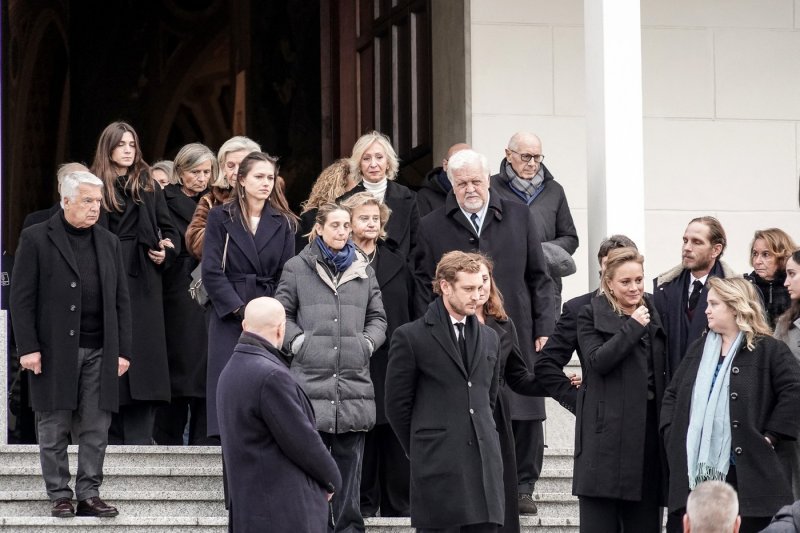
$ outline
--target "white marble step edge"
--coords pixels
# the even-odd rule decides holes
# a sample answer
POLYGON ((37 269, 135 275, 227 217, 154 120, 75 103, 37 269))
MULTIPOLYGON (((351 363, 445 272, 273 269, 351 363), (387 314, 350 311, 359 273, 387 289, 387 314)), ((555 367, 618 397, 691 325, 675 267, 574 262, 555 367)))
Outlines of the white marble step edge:
MULTIPOLYGON (((224 497, 223 491, 127 491, 111 490, 102 492, 103 500, 114 501, 129 501, 134 500, 149 501, 147 500, 158 501, 168 500, 175 501, 222 501, 224 497)), ((45 491, 0 491, 0 501, 46 501, 47 497, 45 491)))
MULTIPOLYGON (((126 517, 121 516, 113 518, 78 517, 65 519, 48 517, 0 517, 0 526, 31 526, 100 527, 107 526, 112 524, 116 526, 125 525, 137 526, 166 524, 192 526, 192 525, 207 526, 227 525, 227 517, 126 517)), ((522 526, 579 526, 577 519, 565 518, 552 518, 532 516, 521 516, 520 521, 522 526)), ((397 527, 410 526, 410 518, 378 518, 365 519, 366 527, 397 527)))
MULTIPOLYGON (((103 468, 104 477, 107 478, 111 476, 130 476, 134 477, 147 476, 222 476, 222 465, 218 466, 210 466, 192 467, 182 466, 174 467, 152 466, 141 466, 137 467, 127 466, 107 466, 103 468)), ((7 466, 0 466, 0 476, 5 476, 22 475, 26 476, 35 475, 41 475, 41 467, 37 465, 11 465, 7 466)), ((76 472, 76 465, 70 465, 70 471, 73 476, 76 472)))

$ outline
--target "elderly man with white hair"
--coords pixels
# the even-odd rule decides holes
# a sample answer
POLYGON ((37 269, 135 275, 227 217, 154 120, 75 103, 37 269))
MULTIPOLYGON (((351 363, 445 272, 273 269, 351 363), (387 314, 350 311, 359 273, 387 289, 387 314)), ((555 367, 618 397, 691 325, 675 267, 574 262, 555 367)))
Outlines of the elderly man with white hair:
POLYGON ((32 408, 37 412, 37 431, 43 477, 54 517, 74 517, 67 448, 70 433, 78 438, 78 466, 74 493, 78 501, 77 516, 116 516, 119 512, 99 498, 103 464, 112 412, 118 410, 118 380, 128 370, 131 341, 131 312, 120 243, 117 237, 97 224, 102 202, 102 181, 89 172, 77 171, 65 176, 60 185, 61 209, 47 220, 25 229, 21 234, 14 267, 10 307, 21 367, 28 370, 32 408))
MULTIPOLYGON (((437 263, 447 251, 481 252, 492 258, 495 265, 494 276, 497 286, 503 294, 506 309, 518 331, 520 348, 530 369, 555 326, 554 286, 547 269, 534 215, 525 204, 503 198, 490 187, 488 163, 485 156, 473 150, 460 150, 449 159, 447 172, 453 186, 442 207, 431 212, 420 221, 415 259, 416 309, 419 316, 423 315, 433 297, 431 284, 437 263)), ((537 478, 542 464, 543 442, 544 399, 514 396, 512 400, 515 417, 515 433, 524 426, 523 441, 538 443, 539 456, 525 455, 524 470, 534 470, 537 478)), ((519 493, 532 503, 531 494, 536 479, 527 479, 518 488, 519 493)))

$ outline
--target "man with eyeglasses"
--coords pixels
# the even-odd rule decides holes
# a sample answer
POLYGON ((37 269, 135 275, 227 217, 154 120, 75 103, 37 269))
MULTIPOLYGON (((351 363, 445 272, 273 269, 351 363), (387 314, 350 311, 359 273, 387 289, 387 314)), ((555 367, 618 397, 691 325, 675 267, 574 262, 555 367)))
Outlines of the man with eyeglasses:
MULTIPOLYGON (((573 274, 576 268, 571 256, 577 249, 579 240, 563 187, 556 181, 543 163, 542 143, 538 136, 529 132, 521 131, 514 134, 509 141, 498 174, 491 177, 491 192, 507 202, 519 202, 528 206, 534 217, 537 232, 543 248, 549 275, 554 280, 554 318, 561 314, 561 277, 573 274)), ((517 452, 519 503, 521 514, 537 514, 537 508, 531 497, 532 492, 542 467, 544 445, 542 423, 546 416, 543 404, 539 405, 532 399, 513 394, 512 416, 517 452)))

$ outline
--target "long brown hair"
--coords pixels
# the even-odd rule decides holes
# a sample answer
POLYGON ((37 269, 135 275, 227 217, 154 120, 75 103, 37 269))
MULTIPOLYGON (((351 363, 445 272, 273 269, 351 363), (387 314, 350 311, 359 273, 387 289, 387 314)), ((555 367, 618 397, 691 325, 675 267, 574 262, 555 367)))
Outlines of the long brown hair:
POLYGON ((508 316, 504 308, 503 299, 502 295, 495 282, 493 275, 494 265, 492 259, 482 253, 476 253, 481 259, 482 263, 486 266, 490 279, 490 287, 489 296, 483 307, 484 314, 493 317, 498 320, 507 320, 508 316))
POLYGON ((125 133, 130 133, 134 139, 135 147, 134 161, 128 169, 124 185, 124 191, 131 196, 132 200, 136 203, 142 203, 141 191, 151 192, 154 190, 153 181, 149 176, 149 167, 143 159, 139 139, 135 130, 126 122, 118 121, 110 124, 104 129, 99 138, 91 171, 104 182, 103 195, 103 207, 108 211, 122 212, 123 208, 123 203, 116 193, 116 183, 118 176, 111 158, 111 154, 118 145, 125 133))
MULTIPOLYGON (((800 317, 800 298, 791 300, 791 306, 779 317, 776 326, 776 333, 779 338, 785 338, 792 323, 800 317)), ((792 253, 790 257, 796 264, 800 265, 800 249, 797 249, 792 253)))
POLYGON ((298 218, 288 207, 278 176, 278 159, 264 152, 251 152, 242 161, 238 169, 236 185, 228 201, 233 202, 239 207, 241 221, 245 228, 249 228, 249 217, 261 214, 250 213, 243 185, 240 183, 245 179, 256 163, 265 162, 273 165, 275 178, 273 188, 266 202, 271 207, 283 215, 288 221, 292 231, 296 231, 298 218))
POLYGON ((350 160, 342 158, 337 160, 322 171, 314 183, 310 193, 308 199, 301 204, 301 214, 316 209, 326 202, 333 202, 347 191, 348 187, 350 172, 350 160))

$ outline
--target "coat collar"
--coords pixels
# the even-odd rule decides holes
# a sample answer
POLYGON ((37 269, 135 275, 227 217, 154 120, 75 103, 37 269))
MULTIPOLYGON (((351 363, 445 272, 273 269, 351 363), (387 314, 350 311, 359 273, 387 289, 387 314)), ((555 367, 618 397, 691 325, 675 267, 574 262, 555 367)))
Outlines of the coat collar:
POLYGON ((48 227, 48 236, 75 274, 78 275, 79 273, 75 256, 71 246, 69 243, 67 233, 62 220, 62 211, 60 210, 50 217, 47 223, 48 227))
MULTIPOLYGON (((477 236, 474 228, 471 222, 467 220, 458 203, 452 190, 447 195, 444 208, 446 216, 451 218, 473 234, 477 236)), ((490 190, 488 206, 481 230, 482 234, 486 230, 487 226, 495 220, 500 221, 503 219, 503 204, 502 200, 498 194, 492 194, 490 190)))
POLYGON ((464 366, 461 355, 453 340, 452 325, 449 315, 440 296, 435 299, 429 306, 424 318, 425 323, 429 328, 432 336, 459 369, 465 378, 469 377, 477 364, 479 358, 475 356, 479 342, 479 324, 474 316, 467 316, 467 341, 468 359, 470 363, 469 372, 464 366))
POLYGON ((342 274, 336 283, 331 279, 325 267, 321 263, 316 243, 312 240, 298 255, 304 260, 311 270, 315 271, 326 285, 334 291, 340 286, 347 282, 358 278, 366 280, 369 276, 366 269, 369 263, 365 255, 361 251, 356 248, 356 256, 353 262, 342 274))
MULTIPOLYGON (((618 315, 613 309, 605 296, 601 294, 591 299, 591 303, 595 328, 599 331, 610 334, 616 334, 619 330, 622 323, 628 318, 618 315)), ((663 328, 660 317, 656 311, 653 303, 652 298, 648 293, 644 295, 645 304, 651 312, 651 320, 649 327, 652 335, 663 328)))
POLYGON ((255 236, 242 223, 238 206, 232 202, 224 207, 227 216, 223 218, 223 224, 231 238, 244 253, 256 272, 261 275, 261 266, 259 258, 259 254, 281 227, 281 214, 274 209, 267 203, 262 210, 258 227, 255 236))
POLYGON ((396 253, 384 243, 379 242, 377 246, 377 255, 371 265, 374 269, 379 286, 382 287, 389 282, 400 273, 405 266, 405 261, 400 255, 396 253))
MULTIPOLYGON (((656 287, 660 287, 665 284, 673 281, 680 277, 684 270, 682 264, 680 264, 659 275, 656 279, 656 287)), ((735 278, 742 277, 738 273, 725 262, 720 260, 715 265, 712 269, 710 275, 719 275, 720 269, 721 269, 724 278, 735 278)))
POLYGON ((183 192, 181 186, 177 184, 169 184, 164 189, 164 194, 166 202, 171 212, 175 214, 187 222, 191 222, 199 200, 206 194, 206 191, 190 197, 183 192))
MULTIPOLYGON (((276 364, 285 368, 290 367, 290 361, 286 354, 281 350, 273 345, 266 339, 258 335, 251 332, 243 332, 238 341, 239 345, 250 346, 256 347, 258 349, 251 352, 264 357, 270 360, 276 364)), ((240 347, 239 350, 247 351, 240 347)))

